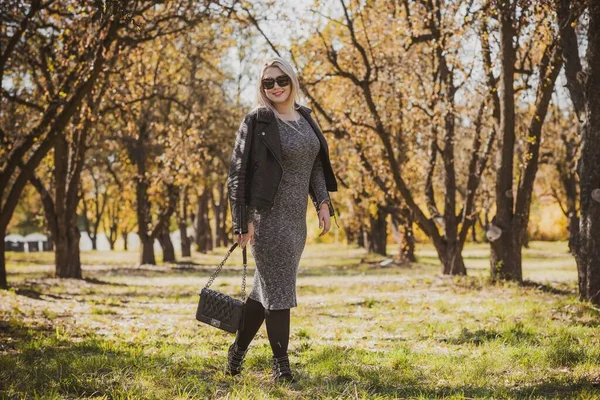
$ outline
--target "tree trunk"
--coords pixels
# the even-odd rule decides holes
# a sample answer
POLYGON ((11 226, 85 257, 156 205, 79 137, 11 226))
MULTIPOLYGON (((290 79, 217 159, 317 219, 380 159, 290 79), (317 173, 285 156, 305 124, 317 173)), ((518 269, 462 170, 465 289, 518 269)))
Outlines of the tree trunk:
POLYGON ((148 190, 149 184, 146 175, 146 141, 149 134, 147 127, 143 126, 139 128, 139 133, 138 137, 134 143, 129 149, 129 158, 133 161, 137 168, 136 185, 136 211, 137 217, 138 233, 142 246, 141 245, 140 263, 145 264, 156 265, 156 261, 153 247, 154 239, 150 233, 152 221, 150 201, 148 197, 148 190))
POLYGON ((188 203, 189 199, 188 192, 188 187, 184 186, 183 194, 180 199, 178 211, 176 217, 178 228, 180 233, 180 237, 182 257, 191 257, 191 241, 189 236, 187 232, 188 210, 188 203))
POLYGON ((170 235, 168 224, 166 224, 162 231, 158 236, 158 239, 162 249, 163 255, 163 262, 172 262, 172 263, 176 262, 175 251, 173 244, 171 240, 170 235))
POLYGON ((512 6, 502 3, 498 5, 500 17, 500 46, 501 68, 499 88, 500 94, 500 134, 498 138, 500 152, 497 166, 496 187, 496 224, 502 231, 500 238, 492 243, 490 260, 491 274, 492 279, 499 278, 521 280, 521 248, 520 243, 521 229, 514 229, 513 165, 514 159, 515 127, 514 80, 515 50, 512 43, 515 34, 512 17, 512 6))
MULTIPOLYGON (((557 22, 559 27, 560 43, 562 54, 565 61, 565 73, 569 95, 579 122, 577 125, 579 138, 584 136, 584 128, 587 110, 586 105, 586 98, 584 87, 582 65, 579 53, 578 39, 575 31, 573 22, 577 21, 584 9, 575 12, 578 5, 568 0, 556 0, 556 7, 557 22)), ((565 189, 567 198, 567 205, 566 212, 569 219, 569 250, 576 258, 578 273, 578 287, 581 300, 587 300, 587 266, 580 253, 580 219, 577 213, 576 199, 577 195, 577 183, 571 167, 568 163, 566 168, 559 168, 562 183, 565 189)), ((567 151, 567 156, 574 160, 578 150, 575 140, 563 134, 562 138, 567 151)), ((586 168, 582 153, 576 173, 587 178, 588 175, 581 172, 586 168)), ((580 191, 579 195, 582 200, 586 196, 580 191)), ((586 147, 587 143, 583 141, 581 147, 586 147)), ((588 35, 592 34, 593 30, 588 30, 588 35)), ((584 183, 580 182, 583 188, 584 183)), ((588 51, 592 50, 588 46, 588 51)))
MULTIPOLYGON (((78 198, 76 194, 72 192, 67 194, 70 200, 65 199, 66 203, 62 206, 57 204, 56 220, 60 222, 56 225, 55 252, 55 258, 56 276, 60 278, 70 278, 81 279, 82 275, 79 246, 80 242, 80 233, 77 224, 77 204, 78 198)), ((63 190, 60 185, 56 185, 58 190, 63 190)), ((57 167, 56 170, 61 170, 57 167)))
POLYGON ((5 229, 1 226, 0 233, 0 241, 1 239, 0 248, 0 289, 8 289, 7 278, 6 266, 5 255, 5 239, 6 233, 5 229))
MULTIPOLYGON (((80 174, 84 158, 76 159, 74 155, 75 151, 70 148, 66 137, 62 135, 56 139, 54 154, 54 172, 55 190, 54 213, 56 222, 55 227, 56 232, 55 239, 55 262, 56 276, 60 278, 71 278, 82 279, 79 245, 80 233, 77 224, 77 210, 79 199, 79 192, 80 174)), ((85 135, 81 135, 82 140, 85 140, 85 135)))
POLYGON ((370 241, 369 252, 373 252, 382 255, 387 255, 386 247, 387 235, 387 220, 386 222, 387 213, 379 208, 378 209, 376 217, 370 216, 370 235, 371 239, 370 241))
POLYGON ((123 241, 124 251, 128 251, 128 236, 129 232, 127 231, 123 231, 122 230, 121 235, 123 241))
POLYGON ((521 233, 520 229, 515 229, 514 233, 504 229, 498 240, 491 242, 491 252, 490 257, 491 273, 491 277, 493 281, 504 279, 509 280, 522 281, 521 242, 520 244, 521 233))
POLYGON ((212 202, 213 212, 215 220, 215 234, 213 238, 213 247, 218 247, 220 244, 220 237, 221 239, 220 230, 221 212, 222 204, 221 190, 219 190, 219 198, 212 197, 212 202))
POLYGON ((218 229, 216 233, 218 238, 217 245, 220 246, 229 246, 229 236, 227 230, 227 218, 229 210, 229 203, 227 199, 226 187, 226 183, 220 183, 219 186, 218 197, 219 195, 219 204, 220 218, 218 223, 216 223, 217 229, 218 229))
POLYGON ((528 224, 529 216, 528 214, 525 218, 525 226, 522 228, 521 233, 521 241, 522 247, 527 248, 529 248, 529 239, 528 224))
POLYGON ((197 196, 197 205, 196 209, 194 225, 195 231, 195 239, 196 251, 204 253, 205 251, 203 244, 204 229, 205 229, 203 222, 203 213, 205 198, 205 189, 203 189, 202 193, 197 196))
POLYGON ((196 227, 196 248, 198 252, 205 253, 210 250, 212 250, 212 238, 208 215, 208 208, 210 200, 210 189, 205 188, 199 197, 195 223, 196 227))
POLYGON ((97 250, 97 238, 96 236, 91 234, 88 231, 88 237, 89 237, 92 244, 92 250, 97 250))
POLYGON ((76 213, 74 218, 70 217, 71 221, 67 227, 59 227, 59 234, 55 243, 55 255, 56 275, 60 278, 72 278, 81 279, 82 275, 79 246, 80 234, 76 224, 76 213))
POLYGON ((566 163, 561 169, 559 166, 559 170, 561 177, 561 181, 565 190, 566 198, 566 216, 568 220, 568 229, 569 237, 568 241, 570 254, 575 254, 576 250, 575 246, 579 227, 579 219, 577 207, 577 180, 575 175, 576 169, 572 164, 576 163, 577 155, 577 149, 573 140, 568 140, 565 138, 565 143, 567 150, 567 154, 570 159, 566 163))
POLYGON ((404 247, 403 252, 405 258, 410 262, 418 262, 415 254, 416 241, 415 240, 413 228, 413 220, 411 216, 407 213, 403 227, 404 247))
POLYGON ((152 238, 146 235, 143 238, 140 234, 141 248, 141 253, 140 264, 143 265, 143 264, 156 265, 156 262, 153 245, 154 241, 152 238))
POLYGON ((361 222, 361 224, 357 233, 357 244, 359 247, 366 248, 368 241, 365 237, 365 231, 364 226, 361 222))
POLYGON ((495 226, 501 230, 501 235, 491 245, 490 267, 492 279, 505 279, 522 281, 522 252, 523 241, 529 218, 535 177, 538 169, 540 144, 542 140, 542 129, 547 113, 557 76, 562 67, 562 59, 558 47, 551 43, 547 45, 539 65, 540 80, 545 83, 537 86, 535 102, 535 111, 527 129, 526 159, 523 163, 515 196, 513 188, 513 174, 515 153, 514 149, 516 136, 515 99, 514 80, 516 55, 514 45, 515 31, 513 17, 513 6, 506 2, 500 2, 498 6, 500 17, 500 48, 501 52, 500 97, 500 143, 501 155, 496 182, 496 205, 497 213, 495 226))
POLYGON ((108 243, 109 241, 110 250, 113 251, 115 250, 115 244, 118 237, 118 226, 112 222, 111 222, 109 227, 109 231, 107 237, 108 243))
POLYGON ((443 244, 437 244, 433 243, 440 257, 440 260, 442 264, 442 271, 444 275, 467 275, 466 269, 462 255, 462 248, 456 244, 453 246, 445 243, 443 244))
POLYGON ((587 71, 584 83, 585 105, 585 122, 582 129, 583 137, 578 171, 580 183, 580 210, 578 246, 577 257, 578 269, 584 273, 584 289, 582 298, 600 306, 600 168, 597 168, 600 164, 600 3, 592 0, 589 4, 589 18, 587 58, 587 71))
POLYGON ((205 247, 207 251, 212 251, 214 247, 213 242, 213 234, 210 222, 209 204, 211 203, 213 198, 213 194, 212 189, 208 188, 206 195, 207 195, 205 206, 204 220, 205 228, 205 247))
POLYGON ((416 262, 416 258, 414 252, 415 248, 415 244, 412 226, 412 220, 406 216, 403 218, 396 214, 391 214, 392 218, 392 230, 398 246, 398 259, 401 263, 405 261, 412 262, 416 262))
POLYGON ((181 243, 182 257, 191 257, 191 246, 192 242, 189 237, 187 233, 187 225, 183 222, 179 222, 178 226, 180 231, 181 243))

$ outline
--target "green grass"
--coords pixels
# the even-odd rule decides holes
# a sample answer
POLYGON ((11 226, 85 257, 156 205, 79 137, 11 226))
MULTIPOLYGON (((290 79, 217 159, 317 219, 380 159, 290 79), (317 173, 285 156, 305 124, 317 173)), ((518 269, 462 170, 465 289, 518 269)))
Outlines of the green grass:
MULTIPOLYGON (((208 255, 194 254, 189 265, 135 266, 136 253, 83 253, 85 280, 58 280, 52 277, 52 254, 8 254, 10 290, 0 293, 0 398, 17 399, 41 398, 48 399, 79 398, 122 399, 289 398, 314 399, 360 398, 535 399, 557 398, 600 399, 600 310, 576 299, 576 270, 564 243, 533 243, 524 256, 525 285, 488 283, 486 245, 469 245, 465 252, 470 277, 441 277, 430 246, 420 245, 420 264, 408 266, 376 267, 385 257, 366 254, 363 250, 336 245, 308 245, 302 259, 298 287, 299 307, 292 310, 290 357, 299 382, 289 386, 276 386, 268 379, 271 352, 263 326, 250 349, 243 374, 234 378, 224 375, 227 348, 234 336, 194 321, 199 291, 227 249, 220 248, 208 255)), ((214 287, 233 296, 239 291, 241 254, 236 249, 214 287)))

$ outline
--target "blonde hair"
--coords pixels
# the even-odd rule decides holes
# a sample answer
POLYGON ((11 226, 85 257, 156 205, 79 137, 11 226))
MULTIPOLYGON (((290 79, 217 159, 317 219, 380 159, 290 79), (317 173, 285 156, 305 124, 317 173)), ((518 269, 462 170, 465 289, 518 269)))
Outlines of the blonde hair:
POLYGON ((265 108, 269 109, 274 113, 275 117, 290 126, 289 122, 280 118, 279 114, 273 104, 266 95, 262 87, 262 79, 265 71, 271 67, 277 67, 291 79, 291 90, 290 97, 294 103, 293 108, 297 110, 300 108, 300 99, 299 82, 298 77, 294 69, 290 63, 281 57, 275 57, 268 60, 261 69, 258 76, 256 100, 257 104, 255 108, 265 108))

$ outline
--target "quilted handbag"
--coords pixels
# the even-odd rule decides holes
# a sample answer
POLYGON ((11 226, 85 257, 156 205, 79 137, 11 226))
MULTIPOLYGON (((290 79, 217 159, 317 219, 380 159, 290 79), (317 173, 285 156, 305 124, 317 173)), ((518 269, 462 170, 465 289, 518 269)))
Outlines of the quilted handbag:
POLYGON ((224 264, 232 252, 238 245, 236 241, 228 251, 224 259, 217 268, 217 269, 209 279, 206 285, 200 292, 200 297, 196 313, 197 320, 228 332, 234 333, 243 328, 243 322, 246 294, 247 251, 243 247, 243 267, 242 290, 242 300, 237 299, 209 288, 222 269, 224 264))

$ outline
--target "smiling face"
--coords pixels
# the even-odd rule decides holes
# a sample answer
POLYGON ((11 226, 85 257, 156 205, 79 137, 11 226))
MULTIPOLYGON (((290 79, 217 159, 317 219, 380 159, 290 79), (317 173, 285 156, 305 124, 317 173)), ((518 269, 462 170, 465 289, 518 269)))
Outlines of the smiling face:
MULTIPOLYGON (((269 100, 274 103, 283 104, 290 100, 290 96, 292 89, 291 82, 287 85, 281 88, 276 81, 273 88, 269 89, 263 87, 262 89, 266 95, 269 100)), ((277 67, 270 67, 265 70, 262 80, 268 78, 275 79, 282 76, 287 76, 277 67)))

